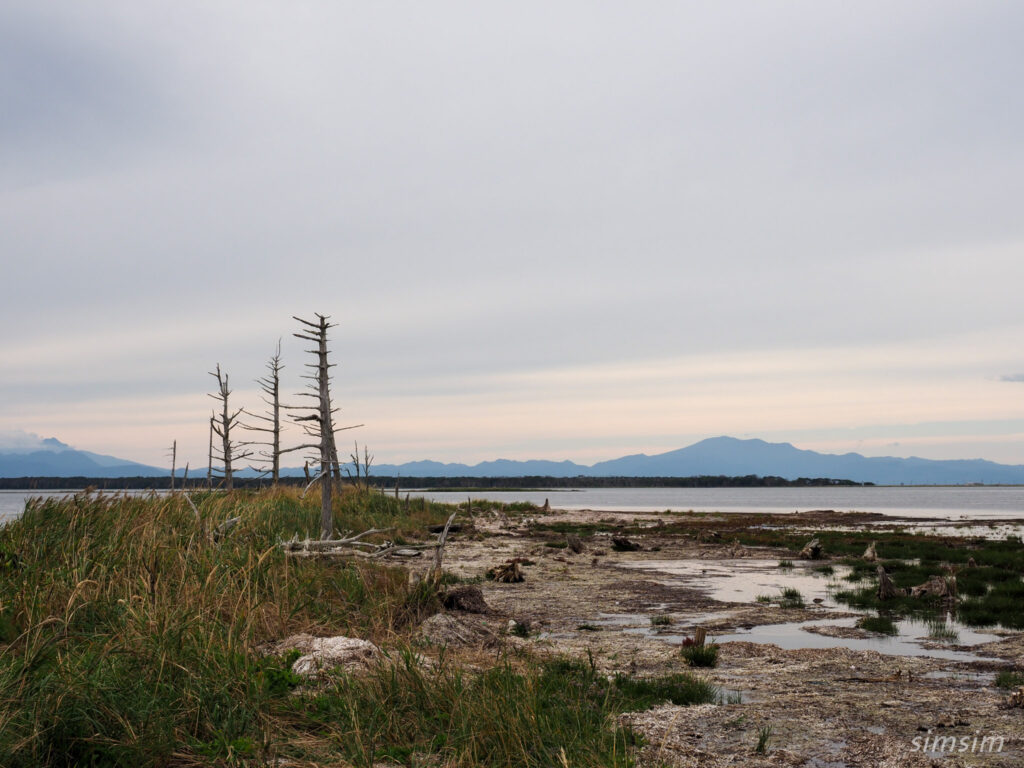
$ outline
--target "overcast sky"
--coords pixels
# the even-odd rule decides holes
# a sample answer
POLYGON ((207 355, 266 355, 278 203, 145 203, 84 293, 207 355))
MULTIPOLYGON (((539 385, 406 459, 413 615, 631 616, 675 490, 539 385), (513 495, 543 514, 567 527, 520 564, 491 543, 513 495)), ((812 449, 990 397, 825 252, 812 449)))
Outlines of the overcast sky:
POLYGON ((0 328, 0 442, 25 432, 156 465, 177 439, 180 463, 205 466, 212 369, 218 362, 230 374, 236 405, 257 408, 254 380, 282 337, 286 391, 297 391, 304 357, 292 315, 331 315, 340 422, 367 425, 353 434, 384 463, 418 459, 567 458, 586 463, 632 453, 666 451, 711 436, 759 437, 824 451, 1024 462, 1024 88, 1024 5, 1011 2, 827 2, 575 3, 202 2, 8 2, 0 9, 0 328))

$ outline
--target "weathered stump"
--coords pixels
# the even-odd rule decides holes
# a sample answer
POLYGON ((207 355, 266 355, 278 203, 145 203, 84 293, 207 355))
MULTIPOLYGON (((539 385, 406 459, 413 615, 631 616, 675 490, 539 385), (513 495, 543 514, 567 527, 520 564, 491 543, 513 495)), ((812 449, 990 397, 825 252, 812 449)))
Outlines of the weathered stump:
POLYGON ((798 556, 800 559, 813 560, 821 559, 823 552, 822 546, 817 538, 813 538, 803 547, 798 556))
POLYGON ((893 599, 896 597, 906 595, 906 590, 895 586, 883 566, 879 565, 877 569, 879 584, 877 591, 877 598, 883 601, 893 599))
POLYGON ((490 610, 479 587, 472 585, 465 585, 450 589, 442 596, 442 603, 446 609, 478 614, 487 614, 490 610))

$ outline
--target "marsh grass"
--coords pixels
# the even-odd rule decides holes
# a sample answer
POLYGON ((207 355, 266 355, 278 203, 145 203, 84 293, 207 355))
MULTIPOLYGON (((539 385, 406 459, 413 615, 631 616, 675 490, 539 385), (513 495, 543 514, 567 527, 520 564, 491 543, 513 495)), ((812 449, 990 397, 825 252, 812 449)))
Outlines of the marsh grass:
MULTIPOLYGON (((408 648, 411 629, 439 606, 436 590, 410 584, 405 571, 356 561, 286 558, 278 542, 292 536, 317 535, 318 500, 285 489, 194 495, 200 518, 180 496, 101 496, 83 493, 67 500, 32 501, 21 518, 0 529, 0 763, 6 768, 93 766, 264 766, 279 756, 305 763, 368 765, 387 758, 408 764, 417 752, 444 766, 543 766, 557 764, 558 750, 565 749, 573 765, 629 766, 634 735, 614 725, 616 714, 662 701, 682 703, 717 700, 714 686, 685 674, 645 681, 598 674, 592 662, 491 659, 492 668, 467 670, 448 660, 425 666, 408 648), (335 676, 307 688, 292 670, 295 654, 265 656, 262 645, 300 632, 368 638, 389 649, 390 658, 364 677, 335 676), (242 519, 229 535, 216 542, 209 532, 234 515, 242 519)), ((336 498, 335 519, 343 530, 391 527, 385 537, 410 541, 427 539, 426 526, 445 521, 450 508, 417 500, 407 504, 375 492, 347 490, 336 498)))
POLYGON ((890 617, 878 615, 880 616, 864 616, 858 620, 857 626, 867 631, 894 637, 900 633, 897 625, 890 617))
POLYGON ((946 621, 945 617, 936 617, 928 620, 927 624, 928 628, 928 637, 931 639, 946 642, 956 642, 959 638, 959 634, 955 627, 949 625, 946 621))
POLYGON ((802 594, 798 589, 792 587, 788 587, 781 590, 779 601, 780 606, 784 608, 802 608, 804 605, 804 600, 802 594))
POLYGON ((1024 672, 1013 670, 1004 670, 999 672, 996 676, 994 683, 997 687, 1007 689, 1014 689, 1024 685, 1024 672))
POLYGON ((681 654, 691 667, 708 668, 714 668, 717 664, 719 646, 714 643, 710 643, 701 646, 693 645, 681 647, 681 654))
POLYGON ((294 741, 317 740, 330 755, 340 755, 356 766, 371 766, 385 758, 409 765, 416 755, 432 755, 437 764, 448 766, 550 766, 562 764, 560 754, 563 750, 571 765, 623 766, 632 765, 631 749, 638 739, 630 730, 614 726, 614 717, 621 712, 641 710, 666 701, 681 705, 717 701, 717 688, 686 673, 645 680, 619 675, 610 679, 586 661, 557 659, 521 668, 505 662, 475 675, 445 664, 427 670, 407 651, 365 677, 340 676, 314 696, 279 699, 280 713, 291 721, 294 741))
MULTIPOLYGON (((0 753, 9 756, 7 766, 154 765, 179 750, 216 759, 253 749, 262 742, 262 714, 283 673, 255 651, 259 644, 295 633, 348 634, 384 641, 434 609, 437 597, 427 589, 410 586, 404 572, 361 564, 287 560, 277 544, 282 535, 313 530, 317 516, 313 500, 302 501, 293 490, 196 495, 201 522, 182 497, 78 495, 67 500, 30 501, 23 516, 0 530, 0 550, 16 554, 19 565, 0 578, 0 606, 5 644, 0 650, 0 753), (206 532, 235 514, 242 517, 231 535, 216 543, 206 532)), ((443 520, 443 512, 427 504, 408 513, 349 492, 338 499, 337 520, 355 529, 389 523, 411 535, 426 523, 443 520)))

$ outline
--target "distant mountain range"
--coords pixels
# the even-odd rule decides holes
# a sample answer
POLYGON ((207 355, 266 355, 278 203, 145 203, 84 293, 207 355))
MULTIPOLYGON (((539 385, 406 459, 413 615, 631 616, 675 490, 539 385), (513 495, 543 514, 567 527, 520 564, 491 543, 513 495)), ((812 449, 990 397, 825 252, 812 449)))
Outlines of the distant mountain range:
MULTIPOLYGON (((704 475, 743 476, 747 475, 774 476, 786 478, 833 478, 888 485, 983 484, 1024 484, 1024 465, 1004 465, 985 460, 930 460, 918 458, 866 457, 856 453, 837 455, 799 449, 787 443, 769 443, 762 440, 716 437, 673 451, 654 455, 636 454, 587 466, 567 461, 515 461, 502 459, 471 465, 420 460, 397 465, 372 465, 370 474, 378 476, 425 477, 686 477, 704 475)), ((71 448, 52 437, 44 441, 47 449, 24 453, 0 453, 0 477, 101 477, 168 476, 168 470, 71 448)), ((302 469, 288 469, 283 474, 302 476, 302 469)))
POLYGON ((28 452, 0 452, 0 477, 84 477, 95 478, 149 476, 167 476, 170 470, 145 465, 110 456, 74 449, 55 438, 47 438, 40 441, 41 449, 28 452))

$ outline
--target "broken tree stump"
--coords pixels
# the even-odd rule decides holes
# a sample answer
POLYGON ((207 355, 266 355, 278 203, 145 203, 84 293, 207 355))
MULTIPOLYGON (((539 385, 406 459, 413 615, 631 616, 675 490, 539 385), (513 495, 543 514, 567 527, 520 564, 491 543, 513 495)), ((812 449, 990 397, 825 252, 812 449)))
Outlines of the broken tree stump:
POLYGON ((822 546, 817 538, 813 538, 803 547, 798 556, 800 559, 813 560, 821 559, 823 552, 822 546))
POLYGON ((883 601, 893 599, 896 597, 906 595, 906 590, 896 587, 889 576, 886 572, 883 566, 879 565, 877 569, 879 584, 876 594, 878 599, 883 601))
POLYGON ((442 596, 442 603, 446 609, 478 614, 487 614, 490 610, 484 599, 481 589, 474 585, 462 585, 449 590, 442 596))

